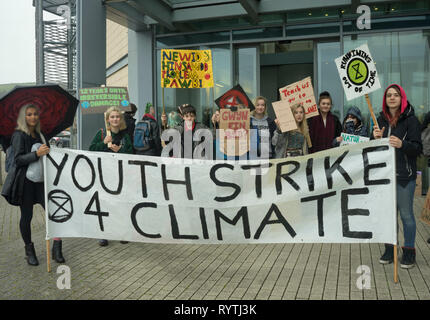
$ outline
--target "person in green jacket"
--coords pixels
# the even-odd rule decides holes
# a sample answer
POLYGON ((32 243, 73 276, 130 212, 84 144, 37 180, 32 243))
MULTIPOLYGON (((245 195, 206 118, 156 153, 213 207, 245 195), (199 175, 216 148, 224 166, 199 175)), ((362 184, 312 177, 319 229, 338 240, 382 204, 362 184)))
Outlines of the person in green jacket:
MULTIPOLYGON (((127 132, 127 128, 123 114, 118 107, 112 107, 107 110, 105 114, 106 130, 102 129, 99 130, 93 139, 89 148, 90 151, 96 151, 122 153, 133 154, 133 148, 131 140, 127 132), (111 137, 106 134, 107 130, 111 130, 111 137)), ((108 246, 108 240, 102 239, 98 241, 100 246, 108 246)), ((127 241, 121 241, 121 243, 127 243, 127 241)))
POLYGON ((119 108, 115 107, 112 107, 107 110, 105 114, 106 126, 106 130, 100 129, 95 136, 92 141, 89 148, 90 151, 94 151, 115 152, 133 154, 133 149, 131 139, 127 132, 127 129, 123 114, 119 108), (111 130, 111 136, 107 136, 107 130, 111 130), (109 148, 109 143, 112 145, 109 148))

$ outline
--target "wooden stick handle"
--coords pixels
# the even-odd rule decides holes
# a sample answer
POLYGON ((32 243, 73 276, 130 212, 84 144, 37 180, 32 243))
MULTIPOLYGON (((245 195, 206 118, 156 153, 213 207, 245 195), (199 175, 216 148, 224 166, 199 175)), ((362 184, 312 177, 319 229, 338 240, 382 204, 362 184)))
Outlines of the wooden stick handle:
POLYGON ((397 245, 394 245, 394 275, 394 282, 397 283, 398 283, 398 267, 397 250, 397 245))
POLYGON ((51 267, 50 250, 50 240, 48 240, 50 239, 46 240, 46 248, 47 264, 47 272, 50 273, 51 271, 51 267))
MULTIPOLYGON (((365 94, 366 101, 368 105, 369 110, 373 120, 374 126, 375 124, 378 128, 379 130, 379 127, 378 123, 374 114, 373 108, 369 97, 368 94, 365 94)), ((373 131, 373 128, 370 129, 373 131)))

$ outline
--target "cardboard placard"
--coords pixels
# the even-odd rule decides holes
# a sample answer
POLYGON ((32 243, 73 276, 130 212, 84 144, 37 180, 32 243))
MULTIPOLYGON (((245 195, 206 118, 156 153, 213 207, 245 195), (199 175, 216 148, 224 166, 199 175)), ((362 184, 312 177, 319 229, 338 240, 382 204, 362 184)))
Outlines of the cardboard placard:
POLYGON ((80 98, 81 108, 82 114, 91 114, 89 113, 103 114, 109 108, 113 106, 119 107, 122 111, 131 111, 129 99, 128 91, 126 87, 97 87, 95 88, 84 88, 80 89, 80 98))
MULTIPOLYGON (((272 105, 277 118, 280 122, 280 128, 281 132, 285 132, 297 129, 297 127, 295 119, 291 109, 290 104, 287 100, 280 100, 282 101, 272 102, 272 105)), ((305 119, 302 121, 306 121, 305 119)))
POLYGON ((289 106, 299 103, 304 106, 306 118, 310 118, 319 114, 314 94, 311 77, 307 77, 307 78, 284 87, 279 89, 281 100, 284 100, 288 102, 289 106))
POLYGON ((237 107, 242 106, 251 110, 252 112, 255 108, 252 102, 246 94, 242 87, 240 85, 236 85, 236 86, 226 92, 221 96, 214 101, 220 109, 226 108, 237 107))
POLYGON ((189 50, 161 49, 161 87, 166 88, 209 88, 214 86, 211 50, 189 50))
POLYGON ((365 44, 355 49, 354 49, 335 59, 335 63, 337 67, 340 78, 346 97, 348 101, 361 96, 365 95, 378 89, 381 87, 375 65, 367 44, 365 44))
POLYGON ((249 140, 250 118, 250 110, 247 108, 242 108, 235 111, 225 108, 220 110, 219 134, 220 148, 221 152, 229 156, 241 156, 249 151, 249 140))

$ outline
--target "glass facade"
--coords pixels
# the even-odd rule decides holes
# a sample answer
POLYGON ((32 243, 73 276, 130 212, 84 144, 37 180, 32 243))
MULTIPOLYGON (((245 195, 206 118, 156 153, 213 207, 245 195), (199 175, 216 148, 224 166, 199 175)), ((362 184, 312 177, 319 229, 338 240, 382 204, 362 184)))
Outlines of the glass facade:
MULTIPOLYGON (((156 39, 157 69, 157 83, 160 83, 160 48, 189 48, 212 49, 215 86, 211 89, 164 89, 164 101, 166 112, 173 110, 180 104, 191 103, 197 107, 197 118, 208 125, 214 105, 214 100, 239 82, 252 100, 258 95, 266 96, 270 102, 278 100, 277 92, 279 88, 308 76, 312 77, 316 99, 321 91, 329 91, 334 99, 333 112, 342 119, 347 109, 352 105, 359 107, 369 125, 370 118, 368 108, 364 97, 349 101, 345 98, 334 60, 342 54, 367 42, 376 64, 382 89, 369 94, 375 113, 380 113, 384 89, 391 83, 397 83, 403 86, 420 121, 429 110, 430 102, 430 58, 429 47, 430 25, 430 9, 428 1, 418 1, 411 3, 396 2, 389 4, 368 4, 372 12, 371 30, 359 30, 355 22, 359 14, 352 12, 350 8, 321 9, 259 16, 261 21, 255 26, 242 18, 231 18, 223 20, 190 23, 200 31, 185 34, 167 35, 157 29, 156 39)), ((157 85, 157 110, 161 115, 163 96, 161 88, 157 85)), ((269 104, 269 115, 274 116, 269 104)), ((424 165, 421 160, 421 170, 424 165)))

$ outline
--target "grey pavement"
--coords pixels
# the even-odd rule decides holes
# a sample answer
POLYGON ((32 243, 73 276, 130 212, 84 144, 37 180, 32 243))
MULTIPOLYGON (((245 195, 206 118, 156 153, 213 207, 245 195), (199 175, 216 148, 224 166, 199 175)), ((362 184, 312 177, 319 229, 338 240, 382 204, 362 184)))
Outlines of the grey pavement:
MULTIPOLYGON (((59 264, 52 262, 52 271, 48 274, 46 265, 45 224, 44 214, 41 206, 36 206, 32 226, 32 235, 40 265, 36 267, 29 266, 24 259, 24 246, 19 231, 19 208, 8 205, 4 198, 0 196, 0 300, 17 299, 58 300, 129 300, 189 300, 284 300, 430 300, 430 245, 426 242, 430 235, 430 228, 418 220, 425 198, 418 195, 413 203, 417 220, 417 265, 409 270, 399 269, 399 282, 395 284, 393 278, 393 264, 383 266, 378 262, 384 248, 383 244, 284 244, 196 245, 131 243, 122 245, 117 241, 111 241, 108 247, 99 247, 97 239, 72 238, 63 240, 63 250, 71 275, 71 289, 58 289, 57 284, 64 275, 58 268, 59 264), (357 270, 361 264, 370 268, 370 289, 359 289, 356 282, 361 275, 357 270)), ((4 153, 1 153, 1 163, 3 169, 4 153)), ((400 229, 399 242, 403 243, 400 229)))

